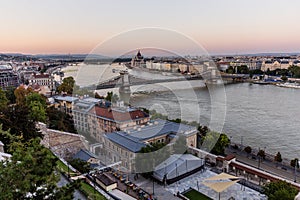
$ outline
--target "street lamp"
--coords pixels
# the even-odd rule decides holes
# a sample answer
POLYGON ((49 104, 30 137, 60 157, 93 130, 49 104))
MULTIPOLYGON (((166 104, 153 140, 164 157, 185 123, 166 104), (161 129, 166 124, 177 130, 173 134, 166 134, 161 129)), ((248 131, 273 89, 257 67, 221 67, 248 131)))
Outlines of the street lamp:
POLYGON ((296 179, 296 172, 298 167, 299 169, 300 161, 296 158, 295 157, 295 162, 294 175, 294 182, 298 181, 296 179))
POLYGON ((243 137, 245 136, 241 136, 241 150, 243 147, 243 137))
POLYGON ((260 149, 259 147, 258 154, 258 170, 260 167, 261 156, 260 153, 261 155, 260 149))

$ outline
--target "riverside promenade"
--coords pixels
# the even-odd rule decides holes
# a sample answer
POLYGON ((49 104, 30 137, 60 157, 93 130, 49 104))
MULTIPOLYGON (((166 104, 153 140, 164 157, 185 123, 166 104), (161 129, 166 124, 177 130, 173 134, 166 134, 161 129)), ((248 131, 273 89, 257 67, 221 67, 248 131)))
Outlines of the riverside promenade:
MULTIPOLYGON (((238 149, 234 148, 233 149, 233 145, 231 145, 227 148, 226 148, 225 152, 227 155, 232 154, 236 156, 236 160, 240 162, 253 167, 270 173, 291 181, 295 181, 295 168, 290 166, 290 164, 287 160, 283 159, 283 162, 279 163, 275 161, 274 160, 275 155, 271 155, 266 153, 266 158, 264 159, 258 157, 260 156, 257 156, 258 150, 259 149, 252 149, 252 150, 251 154, 247 154, 244 150, 245 146, 240 147, 242 146, 238 144, 237 143, 238 149)), ((296 171, 296 182, 300 182, 300 172, 298 168, 296 171)))

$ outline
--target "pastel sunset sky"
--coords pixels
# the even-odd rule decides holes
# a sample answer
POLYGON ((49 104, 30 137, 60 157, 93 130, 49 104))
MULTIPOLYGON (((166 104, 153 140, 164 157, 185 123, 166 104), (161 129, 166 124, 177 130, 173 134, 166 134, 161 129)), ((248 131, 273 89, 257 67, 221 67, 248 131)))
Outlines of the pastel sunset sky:
MULTIPOLYGON (((53 53, 89 53, 99 44, 111 37, 120 33, 134 29, 146 27, 157 27, 177 31, 198 42, 211 54, 225 54, 271 52, 300 52, 300 0, 189 0, 185 1, 181 0, 111 0, 2 0, 0 6, 0 52, 13 52, 34 54, 53 53)), ((134 39, 146 40, 147 36, 134 39)))

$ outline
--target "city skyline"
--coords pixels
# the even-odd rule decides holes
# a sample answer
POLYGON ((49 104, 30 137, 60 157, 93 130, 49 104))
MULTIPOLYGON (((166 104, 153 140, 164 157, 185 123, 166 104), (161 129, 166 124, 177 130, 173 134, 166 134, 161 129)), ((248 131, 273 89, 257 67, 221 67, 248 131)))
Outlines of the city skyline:
MULTIPOLYGON (((300 15, 296 12, 300 5, 299 1, 258 1, 259 0, 243 2, 234 0, 226 1, 191 1, 187 2, 175 1, 152 2, 144 1, 133 1, 126 3, 119 1, 91 1, 87 2, 83 1, 40 1, 32 0, 23 2, 13 0, 2 2, 1 22, 2 30, 0 40, 1 45, 0 52, 5 53, 48 54, 64 54, 89 53, 97 46, 115 35, 132 30, 147 27, 154 27, 164 29, 173 30, 191 38, 201 45, 210 54, 236 54, 269 53, 295 53, 300 52, 300 39, 297 34, 300 30, 300 26, 296 26, 300 15)), ((138 40, 147 40, 146 36, 138 40)))

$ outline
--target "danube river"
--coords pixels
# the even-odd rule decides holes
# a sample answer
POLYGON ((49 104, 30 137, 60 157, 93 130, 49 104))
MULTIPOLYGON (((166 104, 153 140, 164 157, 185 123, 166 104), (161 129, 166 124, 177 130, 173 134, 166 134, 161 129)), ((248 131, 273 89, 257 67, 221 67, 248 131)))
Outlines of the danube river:
MULTIPOLYGON (((246 83, 225 85, 226 106, 222 104, 211 105, 211 95, 207 88, 194 89, 196 96, 190 94, 189 90, 181 90, 174 95, 173 91, 162 92, 136 95, 130 100, 134 106, 138 106, 150 108, 156 108, 162 112, 169 115, 170 118, 177 118, 181 116, 185 109, 191 113, 190 121, 195 120, 193 112, 199 113, 194 109, 188 108, 196 108, 195 105, 198 105, 200 112, 200 123, 203 125, 209 125, 212 116, 211 111, 212 107, 219 107, 220 111, 225 109, 225 118, 223 130, 230 138, 231 136, 233 142, 241 143, 257 148, 266 148, 267 153, 274 154, 280 151, 283 157, 288 158, 300 157, 300 90, 286 88, 282 88, 271 85, 258 85, 246 83)), ((219 92, 223 94, 223 89, 218 90, 213 90, 213 92, 219 92)), ((188 119, 188 114, 185 114, 185 119, 188 119)), ((221 116, 220 123, 223 123, 221 116)))
MULTIPOLYGON (((233 142, 240 143, 256 148, 266 149, 267 153, 274 154, 280 151, 283 157, 292 159, 296 157, 300 158, 300 147, 299 143, 300 139, 300 89, 283 88, 271 85, 258 85, 246 83, 234 84, 227 85, 208 90, 201 81, 192 81, 191 85, 181 82, 131 87, 131 91, 135 92, 132 96, 130 101, 133 106, 142 107, 153 109, 167 115, 171 118, 181 118, 190 121, 199 121, 203 125, 208 125, 224 132, 231 138, 233 142)), ((74 66, 68 66, 65 76, 74 76, 80 85, 89 85, 117 75, 112 72, 112 68, 123 68, 117 65, 111 66, 104 65, 102 66, 93 65, 89 66, 83 65, 74 67, 76 71, 72 71, 74 66)), ((139 71, 130 71, 130 73, 141 77, 162 79, 167 76, 162 74, 139 71)), ((99 93, 106 94, 106 91, 98 91, 99 93)), ((118 91, 117 87, 114 91, 118 91)))

